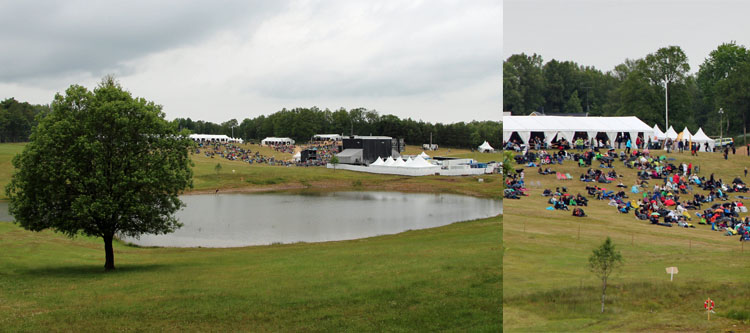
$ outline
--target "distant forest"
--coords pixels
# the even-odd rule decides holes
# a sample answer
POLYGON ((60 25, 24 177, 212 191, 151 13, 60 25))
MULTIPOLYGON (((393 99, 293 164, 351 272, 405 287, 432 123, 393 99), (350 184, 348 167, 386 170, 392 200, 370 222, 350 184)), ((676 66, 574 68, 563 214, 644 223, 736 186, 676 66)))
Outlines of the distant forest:
MULTIPOLYGON (((444 147, 475 148, 485 140, 495 147, 500 147, 502 127, 501 122, 491 121, 477 121, 466 123, 462 122, 450 124, 432 123, 399 118, 393 115, 380 115, 377 111, 360 108, 348 110, 342 108, 335 111, 314 107, 308 108, 283 109, 268 116, 263 115, 253 118, 247 118, 239 123, 235 118, 220 124, 199 120, 195 121, 189 118, 177 118, 171 122, 180 129, 186 129, 193 133, 208 134, 220 134, 233 135, 247 141, 259 141, 268 136, 290 137, 299 142, 307 142, 314 134, 379 135, 403 138, 407 144, 418 145, 430 142, 430 133, 434 143, 444 147)), ((28 141, 32 128, 37 125, 38 120, 50 111, 49 105, 33 105, 10 98, 0 102, 0 142, 21 142, 28 141)))
POLYGON ((720 132, 720 119, 723 123, 723 134, 736 136, 746 132, 750 119, 750 51, 744 46, 732 42, 720 45, 708 55, 695 74, 691 74, 687 56, 679 46, 664 47, 639 59, 627 59, 613 69, 606 72, 570 61, 550 60, 545 63, 540 55, 513 54, 503 62, 503 109, 517 115, 525 115, 535 111, 548 113, 587 113, 591 116, 617 116, 634 115, 650 125, 657 124, 665 131, 665 84, 668 92, 669 124, 679 132, 687 125, 692 132, 702 126, 708 135, 718 136, 720 132))
POLYGON ((432 142, 444 147, 475 148, 486 140, 494 147, 501 147, 502 122, 494 121, 475 121, 467 123, 463 122, 448 124, 426 122, 400 118, 393 115, 380 115, 377 111, 360 108, 348 110, 342 108, 334 111, 313 107, 309 108, 284 109, 268 116, 262 115, 255 118, 246 118, 241 123, 234 119, 218 124, 209 122, 180 118, 173 120, 179 127, 187 129, 195 133, 231 135, 234 126, 234 135, 245 140, 259 141, 268 136, 289 137, 299 142, 307 142, 314 134, 378 135, 402 138, 410 145, 421 145, 429 142, 432 133, 432 142))
POLYGON ((50 109, 48 105, 33 105, 26 102, 21 103, 13 98, 10 98, 0 102, 0 142, 23 142, 28 141, 32 129, 37 123, 37 116, 42 117, 48 113, 50 109))

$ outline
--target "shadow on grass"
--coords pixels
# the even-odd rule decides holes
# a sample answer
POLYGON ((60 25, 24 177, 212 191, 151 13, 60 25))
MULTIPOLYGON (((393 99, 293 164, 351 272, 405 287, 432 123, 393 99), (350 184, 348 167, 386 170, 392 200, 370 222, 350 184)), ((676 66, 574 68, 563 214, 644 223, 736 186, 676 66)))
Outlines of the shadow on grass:
POLYGON ((36 277, 65 278, 93 278, 111 275, 115 275, 152 272, 162 272, 170 269, 170 265, 158 264, 128 264, 116 265, 115 271, 105 271, 102 265, 76 265, 32 268, 18 271, 18 275, 30 275, 36 277))

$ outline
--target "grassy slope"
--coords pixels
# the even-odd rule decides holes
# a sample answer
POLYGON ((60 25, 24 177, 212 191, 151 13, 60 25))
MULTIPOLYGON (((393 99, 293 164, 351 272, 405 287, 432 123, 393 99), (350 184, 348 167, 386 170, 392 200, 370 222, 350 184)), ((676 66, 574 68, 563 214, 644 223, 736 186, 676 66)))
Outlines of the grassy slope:
POLYGON ((21 143, 2 143, 0 146, 0 199, 6 198, 5 193, 5 185, 10 181, 13 170, 12 159, 14 156, 22 151, 25 144, 21 143))
MULTIPOLYGON (((194 166, 194 190, 232 189, 271 190, 306 189, 329 190, 393 190, 411 192, 436 192, 464 194, 485 197, 499 197, 501 193, 499 184, 501 180, 500 175, 493 175, 477 177, 454 177, 436 176, 412 177, 371 174, 329 169, 322 167, 310 167, 304 168, 261 165, 251 165, 238 161, 230 161, 219 157, 211 158, 200 155, 193 155, 194 166), (221 172, 217 174, 214 168, 218 162, 222 165, 221 172), (484 178, 484 183, 478 183, 478 178, 484 178)), ((14 155, 21 152, 24 144, 0 144, 0 188, 0 200, 7 199, 3 187, 9 182, 12 168, 10 161, 14 155)), ((497 160, 500 154, 487 154, 471 153, 467 150, 453 149, 449 153, 446 149, 430 155, 471 157, 481 161, 497 160)), ((248 144, 244 146, 254 152, 258 151, 267 156, 273 154, 278 158, 291 158, 291 154, 283 154, 266 147, 248 144)), ((422 152, 418 147, 407 146, 407 154, 422 152)))
MULTIPOLYGON (((504 260, 504 328, 508 331, 716 331, 723 329, 738 331, 750 330, 750 322, 726 318, 732 310, 743 312, 739 317, 747 318, 750 306, 750 245, 745 245, 744 253, 740 253, 741 245, 736 237, 725 237, 696 222, 697 229, 655 227, 635 219, 632 214, 619 214, 604 201, 591 201, 585 210, 589 218, 573 218, 569 212, 545 210, 547 200, 540 195, 543 189, 566 185, 570 191, 585 193, 585 184, 576 178, 584 170, 567 161, 564 166, 554 165, 553 170, 571 173, 576 180, 557 181, 554 176, 539 176, 535 169, 527 168, 527 183, 541 182, 541 187, 531 186, 530 196, 517 200, 505 200, 504 260), (617 248, 621 250, 626 261, 625 267, 611 278, 606 314, 599 314, 600 282, 586 268, 588 255, 608 236, 612 237, 617 248), (716 301, 716 314, 707 322, 703 302, 708 296, 716 301), (664 267, 677 266, 680 270, 671 284, 664 267)), ((702 167, 701 175, 709 176, 711 171, 725 180, 741 175, 745 165, 750 164, 750 157, 736 155, 725 161, 716 154, 704 153, 690 161, 702 167)), ((635 178, 635 172, 617 163, 615 170, 625 174, 623 184, 631 186, 635 178)), ((670 154, 679 162, 689 158, 689 154, 670 154)))
POLYGON ((45 331, 50 330, 77 331, 149 330, 248 331, 384 331, 432 331, 450 329, 497 332, 502 330, 501 216, 437 228, 351 241, 221 249, 138 248, 115 244, 117 271, 110 274, 102 271, 102 248, 100 240, 82 237, 71 239, 50 232, 32 233, 8 223, 0 223, 0 242, 3 248, 0 265, 0 326, 5 330, 45 331))

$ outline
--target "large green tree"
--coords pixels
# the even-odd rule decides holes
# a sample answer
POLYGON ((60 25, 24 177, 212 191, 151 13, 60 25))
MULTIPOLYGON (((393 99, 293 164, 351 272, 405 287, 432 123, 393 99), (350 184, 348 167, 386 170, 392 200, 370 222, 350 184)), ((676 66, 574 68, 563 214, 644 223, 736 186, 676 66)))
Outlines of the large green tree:
POLYGON ((718 98, 718 102, 725 106, 728 116, 723 117, 730 123, 729 119, 733 119, 732 123, 736 123, 741 126, 745 141, 744 144, 747 144, 746 139, 748 122, 750 119, 747 114, 750 113, 750 61, 741 64, 735 69, 729 73, 726 79, 719 81, 716 90, 718 98))
POLYGON ((503 85, 504 103, 504 111, 511 111, 515 114, 528 114, 536 110, 544 105, 544 98, 543 94, 544 84, 544 77, 542 71, 542 57, 536 54, 529 56, 522 53, 510 56, 505 62, 503 67, 504 87, 503 85))
MULTIPOLYGON (((715 50, 711 51, 709 55, 701 65, 696 77, 696 81, 701 93, 702 103, 700 111, 696 113, 699 123, 706 124, 717 133, 719 132, 719 117, 717 117, 717 109, 724 108, 728 119, 735 118, 739 118, 744 116, 738 108, 730 108, 729 105, 723 105, 723 103, 728 101, 722 97, 727 96, 726 91, 722 93, 717 91, 720 83, 724 81, 743 64, 750 62, 750 50, 741 45, 738 45, 734 42, 720 44, 715 50)), ((724 133, 729 133, 729 128, 724 128, 724 133)), ((740 128, 734 128, 733 132, 738 132, 740 128)), ((724 88, 729 87, 728 85, 724 84, 724 88)))
POLYGON ((136 237, 145 233, 170 233, 180 226, 173 214, 184 205, 177 196, 192 183, 192 173, 188 150, 192 143, 185 132, 178 132, 177 127, 165 120, 161 107, 142 98, 134 98, 117 83, 113 77, 107 75, 92 92, 79 85, 70 86, 63 95, 57 93, 51 106, 51 111, 32 132, 29 144, 12 160, 16 170, 5 190, 10 200, 10 211, 17 223, 27 230, 38 231, 50 229, 72 236, 82 233, 103 238, 105 246, 105 270, 115 269, 112 243, 116 234, 136 237))

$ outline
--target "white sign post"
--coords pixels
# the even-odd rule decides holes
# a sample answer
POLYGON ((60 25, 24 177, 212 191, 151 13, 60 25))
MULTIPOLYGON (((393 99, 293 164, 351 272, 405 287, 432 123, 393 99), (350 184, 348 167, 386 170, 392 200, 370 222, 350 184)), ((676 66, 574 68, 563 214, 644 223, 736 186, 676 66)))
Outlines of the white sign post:
POLYGON ((670 281, 674 280, 673 279, 673 275, 678 273, 678 268, 676 267, 667 267, 666 270, 667 273, 670 274, 670 281))

